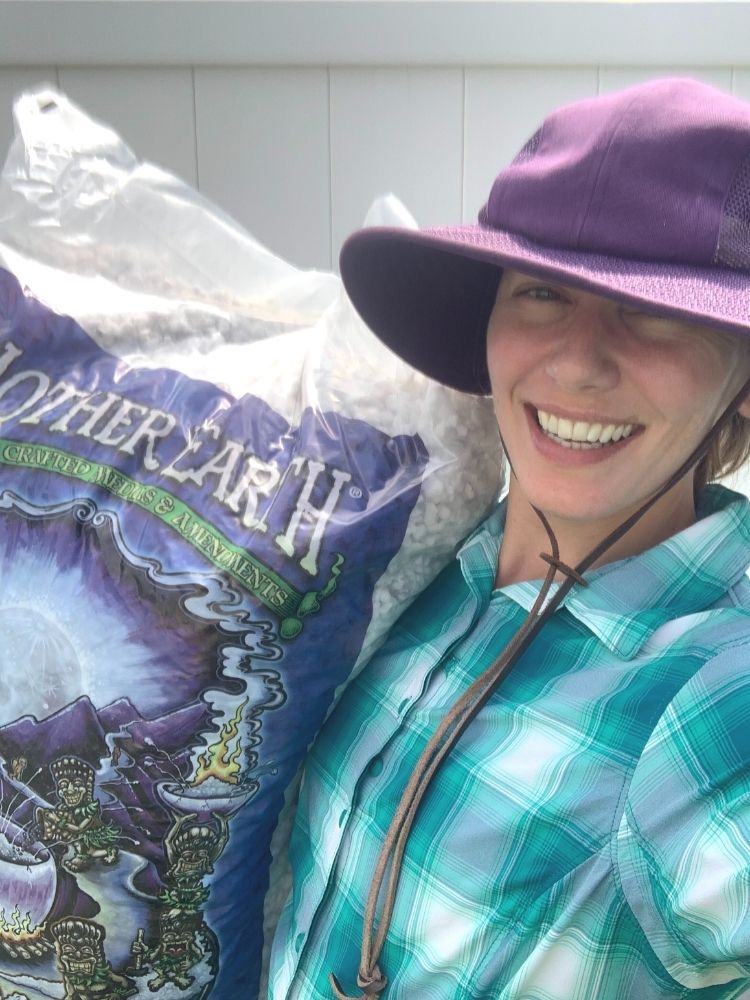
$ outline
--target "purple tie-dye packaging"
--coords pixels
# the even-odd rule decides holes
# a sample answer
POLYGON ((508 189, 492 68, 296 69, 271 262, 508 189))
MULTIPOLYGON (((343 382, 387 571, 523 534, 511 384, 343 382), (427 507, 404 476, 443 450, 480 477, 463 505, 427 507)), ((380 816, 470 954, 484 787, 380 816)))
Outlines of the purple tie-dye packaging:
POLYGON ((498 495, 497 439, 489 406, 430 383, 395 359, 359 324, 333 275, 299 272, 270 254, 178 180, 136 160, 114 133, 90 120, 59 94, 39 90, 16 104, 17 136, 0 183, 0 976, 0 992, 39 1000, 52 997, 251 998, 257 996, 271 839, 286 790, 336 691, 374 648, 397 615, 447 561, 454 547, 498 495))

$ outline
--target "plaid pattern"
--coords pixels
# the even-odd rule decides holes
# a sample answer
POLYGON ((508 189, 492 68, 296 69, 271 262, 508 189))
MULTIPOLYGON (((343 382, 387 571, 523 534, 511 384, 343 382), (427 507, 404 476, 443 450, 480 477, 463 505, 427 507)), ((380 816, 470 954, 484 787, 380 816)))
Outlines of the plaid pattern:
MULTIPOLYGON (((389 1000, 647 1000, 655 998, 737 999, 750 984, 750 607, 750 503, 720 486, 708 488, 698 523, 642 555, 591 572, 589 588, 574 588, 433 779, 408 843, 391 930, 381 960, 389 1000)), ((531 605, 539 585, 527 582, 492 591, 504 512, 502 506, 464 545, 457 559, 403 617, 380 652, 346 692, 310 753, 292 847, 295 887, 275 941, 270 997, 274 1000, 330 1000, 329 971, 355 996, 363 911, 379 848, 416 758, 450 705, 505 646, 531 605)))

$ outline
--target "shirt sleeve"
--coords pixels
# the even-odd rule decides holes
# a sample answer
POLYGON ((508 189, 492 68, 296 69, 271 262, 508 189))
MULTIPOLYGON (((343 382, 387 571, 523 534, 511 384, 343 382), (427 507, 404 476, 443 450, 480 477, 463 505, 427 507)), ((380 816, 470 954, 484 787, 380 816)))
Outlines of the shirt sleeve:
POLYGON ((750 645, 724 651, 701 668, 672 701, 651 734, 633 776, 615 843, 616 866, 624 895, 655 954, 672 978, 692 990, 750 977, 750 645))

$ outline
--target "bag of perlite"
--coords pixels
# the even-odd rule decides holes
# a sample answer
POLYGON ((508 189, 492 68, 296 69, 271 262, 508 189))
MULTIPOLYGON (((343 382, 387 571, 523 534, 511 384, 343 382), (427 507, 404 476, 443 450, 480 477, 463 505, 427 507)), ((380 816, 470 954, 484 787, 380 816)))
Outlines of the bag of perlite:
MULTIPOLYGON (((271 839, 287 789, 339 686, 364 663, 399 613, 438 572, 497 495, 498 442, 489 405, 430 383, 390 355, 359 322, 333 274, 301 271, 280 260, 178 179, 138 160, 113 131, 93 121, 59 94, 40 88, 15 103, 16 136, 0 181, 0 995, 21 998, 127 998, 250 1000, 258 994, 271 839)), ((377 209, 390 220, 403 210, 385 201, 377 209)))

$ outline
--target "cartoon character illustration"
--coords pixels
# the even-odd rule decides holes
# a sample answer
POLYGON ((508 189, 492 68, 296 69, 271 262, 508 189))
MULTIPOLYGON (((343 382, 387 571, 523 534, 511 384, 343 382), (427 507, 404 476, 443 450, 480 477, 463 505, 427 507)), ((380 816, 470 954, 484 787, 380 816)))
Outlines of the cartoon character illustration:
POLYGON ((209 897, 210 891, 203 883, 203 878, 213 873, 213 867, 223 851, 228 840, 228 828, 226 819, 220 815, 213 813, 218 828, 205 823, 196 823, 197 814, 189 813, 176 818, 164 839, 164 849, 170 865, 164 880, 165 885, 159 898, 162 903, 169 907, 185 911, 196 911, 209 897))
POLYGON ((55 941, 55 948, 65 991, 64 1000, 124 1000, 138 992, 132 980, 113 971, 105 956, 103 943, 106 935, 103 926, 84 918, 67 917, 55 922, 50 929, 55 941))
POLYGON ((21 781, 29 762, 25 756, 19 755, 11 760, 9 770, 9 777, 13 780, 21 781))
POLYGON ((61 865, 73 874, 89 867, 95 859, 100 859, 105 865, 114 865, 118 857, 117 845, 120 829, 114 824, 102 819, 100 802, 94 798, 94 769, 86 762, 75 756, 66 756, 54 760, 50 766, 55 783, 59 804, 56 808, 51 809, 40 807, 36 808, 35 817, 41 831, 41 839, 48 845, 61 842, 70 846, 69 850, 61 865))
POLYGON ((140 970, 145 964, 157 974, 148 981, 149 989, 154 993, 170 982, 184 991, 193 984, 195 977, 189 974, 192 967, 204 957, 203 951, 196 941, 197 933, 203 925, 202 915, 198 912, 186 912, 179 910, 169 910, 160 914, 159 923, 159 942, 154 946, 149 946, 144 943, 141 929, 131 947, 131 951, 136 957, 136 968, 140 970))

